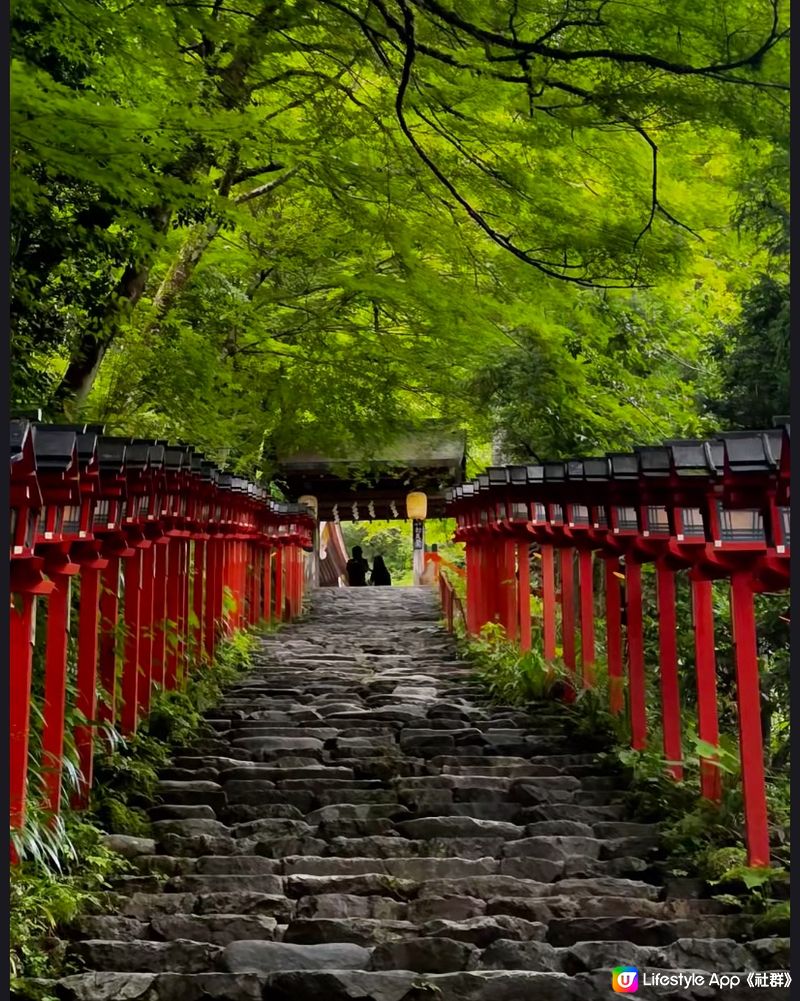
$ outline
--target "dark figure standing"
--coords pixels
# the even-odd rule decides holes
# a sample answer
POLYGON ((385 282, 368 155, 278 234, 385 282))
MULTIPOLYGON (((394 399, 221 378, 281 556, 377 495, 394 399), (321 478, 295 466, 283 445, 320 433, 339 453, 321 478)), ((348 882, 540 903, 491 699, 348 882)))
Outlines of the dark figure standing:
POLYGON ((363 558, 361 546, 355 546, 353 549, 353 556, 347 563, 346 567, 349 586, 354 587, 366 586, 366 575, 370 568, 367 560, 363 558))
POLYGON ((381 554, 374 557, 371 579, 371 584, 378 586, 391 586, 391 577, 381 554))

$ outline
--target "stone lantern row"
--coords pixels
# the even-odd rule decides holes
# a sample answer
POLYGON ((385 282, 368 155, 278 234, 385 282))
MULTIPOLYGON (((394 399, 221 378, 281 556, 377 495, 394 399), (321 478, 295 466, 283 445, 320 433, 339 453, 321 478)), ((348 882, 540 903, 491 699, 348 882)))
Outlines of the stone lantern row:
POLYGON ((263 487, 220 470, 192 448, 158 441, 107 436, 100 425, 49 425, 18 418, 10 422, 11 694, 11 827, 22 828, 25 814, 36 599, 43 598, 47 605, 42 743, 45 808, 55 814, 60 807, 68 681, 69 623, 72 579, 80 580, 77 634, 76 707, 86 723, 75 730, 82 779, 74 805, 85 806, 92 780, 92 759, 97 723, 115 725, 128 735, 148 713, 153 690, 182 686, 192 665, 213 663, 217 643, 226 634, 266 619, 295 617, 300 611, 304 585, 303 550, 310 548, 314 525, 313 513, 301 505, 281 504, 270 498, 263 487), (104 693, 98 705, 98 680, 104 693))
MULTIPOLYGON (((502 623, 509 638, 531 648, 529 552, 541 560, 543 653, 549 661, 556 657, 556 606, 561 608, 562 657, 575 685, 594 683, 595 644, 593 583, 595 560, 602 560, 605 578, 606 644, 611 710, 619 714, 627 701, 632 748, 644 749, 647 738, 641 564, 654 563, 657 585, 661 711, 665 761, 676 779, 682 778, 681 716, 676 637, 675 573, 687 569, 692 591, 699 738, 717 747, 719 742, 713 611, 711 581, 725 577, 730 581, 739 721, 739 738, 750 863, 766 865, 769 855, 754 602, 754 593, 780 591, 789 588, 790 524, 790 424, 779 418, 774 428, 762 431, 725 433, 708 440, 679 440, 575 460, 494 467, 447 494, 448 513, 457 520, 456 538, 466 544, 466 626, 474 634, 489 621, 502 623), (580 624, 580 673, 576 653, 574 556, 578 567, 577 601, 580 624), (555 590, 555 559, 560 563, 561 601, 555 590), (628 653, 623 664, 623 638, 628 653)), ((701 792, 707 799, 720 800, 720 770, 715 758, 701 759, 701 792)))

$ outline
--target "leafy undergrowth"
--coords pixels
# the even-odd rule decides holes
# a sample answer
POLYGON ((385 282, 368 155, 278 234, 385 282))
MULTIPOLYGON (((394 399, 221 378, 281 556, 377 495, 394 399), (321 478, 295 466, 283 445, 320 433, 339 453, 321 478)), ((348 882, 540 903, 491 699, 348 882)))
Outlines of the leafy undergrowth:
MULTIPOLYGON (((221 644, 213 668, 203 666, 190 671, 185 691, 159 691, 153 698, 150 713, 135 735, 126 739, 106 729, 106 749, 97 755, 90 809, 84 812, 65 809, 59 818, 48 817, 36 805, 37 796, 32 795, 24 834, 13 833, 13 841, 22 862, 10 869, 10 945, 11 987, 15 997, 56 1001, 28 981, 38 978, 55 978, 65 973, 63 952, 56 934, 83 914, 102 912, 102 898, 98 895, 109 888, 109 881, 131 871, 127 860, 104 844, 105 835, 112 833, 146 837, 151 832, 146 808, 153 803, 159 769, 167 764, 172 748, 187 744, 204 730, 203 714, 220 701, 224 691, 250 670, 258 633, 242 631, 221 644)), ((61 801, 68 802, 72 790, 65 781, 61 801)), ((29 786, 33 790, 40 785, 35 771, 29 786)))
POLYGON ((657 711, 649 712, 651 729, 646 750, 632 751, 626 713, 612 714, 609 709, 609 680, 605 664, 597 663, 594 687, 578 690, 572 702, 562 701, 569 677, 562 662, 548 663, 537 648, 525 653, 506 639, 502 627, 492 624, 485 626, 478 637, 458 636, 462 655, 474 665, 476 675, 496 702, 523 708, 543 699, 560 700, 574 736, 599 748, 600 758, 608 767, 624 776, 625 796, 631 819, 659 824, 663 847, 662 870, 665 878, 702 880, 707 894, 753 915, 757 935, 789 934, 789 818, 790 796, 788 771, 775 770, 767 776, 768 809, 773 862, 768 868, 749 867, 743 842, 744 816, 740 768, 735 742, 722 738, 717 749, 698 739, 695 722, 688 713, 683 716, 683 760, 668 763, 662 752, 660 731, 652 727, 657 711), (722 775, 722 802, 717 805, 700 798, 700 757, 716 756, 722 775), (668 765, 681 764, 683 778, 679 782, 668 772, 668 765))

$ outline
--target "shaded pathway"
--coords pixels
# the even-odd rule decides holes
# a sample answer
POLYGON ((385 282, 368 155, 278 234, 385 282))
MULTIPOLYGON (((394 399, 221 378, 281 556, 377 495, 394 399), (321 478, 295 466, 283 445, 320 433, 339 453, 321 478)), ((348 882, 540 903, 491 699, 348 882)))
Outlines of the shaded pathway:
MULTIPOLYGON (((264 640, 256 669, 209 718, 218 735, 177 754, 160 787, 163 804, 152 809, 156 843, 127 841, 142 875, 121 881, 114 915, 84 919, 70 953, 90 971, 60 981, 60 996, 83 1001, 231 999, 281 1001, 558 1001, 614 998, 608 968, 619 965, 698 970, 775 969, 774 942, 739 944, 742 920, 710 901, 665 898, 664 889, 648 881, 655 829, 625 822, 615 778, 599 770, 593 755, 567 735, 563 713, 556 704, 525 713, 490 706, 437 622, 440 612, 431 589, 318 590, 309 619, 264 640)), ((716 997, 717 990, 690 992, 674 988, 658 991, 658 997, 716 997)))

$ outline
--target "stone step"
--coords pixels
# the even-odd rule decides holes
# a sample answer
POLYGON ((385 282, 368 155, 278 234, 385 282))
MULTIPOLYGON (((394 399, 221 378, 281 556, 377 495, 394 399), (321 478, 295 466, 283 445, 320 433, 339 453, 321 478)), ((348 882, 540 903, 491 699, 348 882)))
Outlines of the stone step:
MULTIPOLYGON (((556 703, 539 701, 525 711, 492 702, 439 624, 440 612, 432 589, 325 589, 315 593, 309 617, 261 640, 253 672, 230 688, 191 747, 176 748, 150 809, 152 837, 109 840, 132 861, 134 874, 117 879, 97 903, 109 912, 84 916, 66 930, 70 962, 93 970, 62 979, 50 992, 62 1001, 212 1001, 423 1001, 430 995, 441 1001, 590 1001, 612 997, 609 968, 624 962, 649 970, 783 969, 789 964, 783 940, 748 941, 752 919, 679 879, 663 884, 657 825, 632 822, 626 812, 626 779, 583 738, 575 736, 571 716, 556 703)), ((657 995, 674 1001, 697 997, 674 990, 657 995)), ((649 987, 636 996, 656 997, 649 987)))

